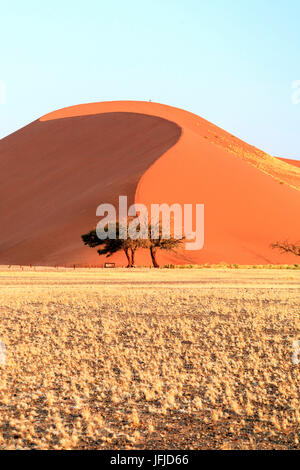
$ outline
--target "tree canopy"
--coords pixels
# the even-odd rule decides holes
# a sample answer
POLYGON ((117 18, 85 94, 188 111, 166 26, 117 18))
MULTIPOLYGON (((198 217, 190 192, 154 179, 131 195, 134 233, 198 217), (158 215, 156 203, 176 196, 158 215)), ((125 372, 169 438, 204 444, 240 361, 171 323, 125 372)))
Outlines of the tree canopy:
MULTIPOLYGON (((123 250, 127 259, 127 267, 134 267, 135 263, 135 253, 138 248, 144 248, 149 249, 153 266, 157 269, 159 266, 157 259, 157 250, 174 251, 180 247, 183 239, 176 239, 172 237, 164 238, 163 232, 160 225, 157 227, 156 236, 153 235, 153 225, 149 224, 148 227, 148 239, 139 238, 135 240, 128 235, 126 239, 120 239, 120 226, 117 221, 115 228, 116 238, 114 239, 109 238, 103 239, 98 238, 96 230, 92 230, 86 234, 82 235, 82 239, 84 244, 92 248, 99 247, 98 252, 99 255, 104 255, 108 258, 119 251, 123 250)), ((104 231, 108 231, 108 226, 106 226, 104 231)))
MULTIPOLYGON (((91 231, 81 237, 85 245, 86 245, 92 248, 100 247, 97 251, 99 255, 104 255, 108 258, 119 251, 123 250, 126 256, 128 264, 127 267, 134 267, 135 259, 135 253, 138 247, 140 247, 142 244, 140 240, 134 240, 128 236, 126 239, 120 239, 120 226, 118 222, 117 222, 115 227, 116 231, 116 238, 114 239, 109 238, 103 239, 98 238, 96 230, 91 231)), ((108 224, 105 229, 108 233, 108 224)))
POLYGON ((284 241, 278 241, 275 243, 271 245, 273 249, 278 249, 282 252, 280 253, 290 253, 295 255, 296 256, 300 256, 300 242, 292 243, 291 243, 286 240, 284 241))

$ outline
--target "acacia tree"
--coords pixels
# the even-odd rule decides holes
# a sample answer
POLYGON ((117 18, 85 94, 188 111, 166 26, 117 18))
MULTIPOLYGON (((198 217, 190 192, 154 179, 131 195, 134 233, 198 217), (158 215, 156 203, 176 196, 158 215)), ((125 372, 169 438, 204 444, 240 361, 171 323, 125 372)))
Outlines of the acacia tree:
MULTIPOLYGON (((137 249, 141 246, 141 242, 138 240, 134 240, 128 236, 126 239, 120 239, 120 230, 119 223, 116 223, 115 230, 116 234, 116 238, 114 239, 109 238, 103 239, 98 238, 96 230, 91 231, 81 237, 85 245, 87 245, 92 248, 101 247, 97 251, 99 255, 104 255, 108 258, 117 252, 123 250, 126 256, 128 262, 127 267, 135 267, 135 253, 137 249)), ((108 232, 108 226, 106 226, 104 230, 108 232)))
POLYGON ((155 238, 152 231, 153 227, 153 224, 148 226, 148 240, 145 240, 144 247, 149 248, 151 258, 154 268, 159 268, 159 265, 157 261, 156 255, 158 250, 172 251, 176 251, 181 245, 184 238, 179 239, 171 236, 167 238, 164 237, 163 231, 161 225, 158 226, 157 232, 157 236, 155 238))
MULTIPOLYGON (((149 237, 145 239, 144 238, 132 239, 128 233, 126 239, 120 239, 120 226, 118 221, 115 226, 115 230, 116 238, 112 239, 111 238, 99 239, 95 229, 81 236, 84 244, 92 248, 101 247, 97 250, 99 255, 111 256, 117 252, 123 250, 126 256, 128 262, 127 267, 135 267, 135 254, 138 248, 144 248, 149 249, 153 266, 158 269, 159 267, 156 256, 158 250, 175 251, 181 244, 183 239, 178 239, 171 236, 166 238, 163 233, 161 226, 158 226, 156 236, 153 235, 153 224, 148 224, 148 234, 146 226, 146 233, 149 237)), ((104 230, 108 233, 108 224, 104 230)), ((137 227, 137 233, 140 229, 139 225, 137 227)), ((128 221, 127 223, 127 230, 128 228, 128 221)))
POLYGON ((292 243, 291 243, 286 240, 284 241, 278 241, 270 246, 274 249, 278 249, 282 252, 280 253, 290 253, 295 255, 296 256, 300 256, 300 242, 292 243))

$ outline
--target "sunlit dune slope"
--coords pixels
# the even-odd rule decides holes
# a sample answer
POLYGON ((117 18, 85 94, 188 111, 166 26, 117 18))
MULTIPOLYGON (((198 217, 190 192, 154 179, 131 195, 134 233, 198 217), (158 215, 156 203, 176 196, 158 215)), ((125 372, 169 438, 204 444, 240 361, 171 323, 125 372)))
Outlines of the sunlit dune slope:
MULTIPOLYGON (((205 207, 205 245, 202 251, 181 251, 177 254, 159 254, 159 260, 162 264, 170 262, 183 263, 227 262, 244 264, 287 263, 298 262, 294 256, 277 254, 269 245, 278 239, 296 240, 300 233, 299 209, 300 205, 300 169, 254 148, 194 114, 176 108, 149 102, 106 102, 74 106, 51 113, 0 141, 1 184, 0 189, 0 264, 100 264, 104 262, 95 251, 83 245, 79 236, 97 224, 95 213, 99 203, 116 203, 118 195, 128 195, 129 202, 158 203, 203 203, 205 207)), ((146 251, 137 254, 138 264, 150 264, 150 258, 146 251)), ((125 257, 120 253, 110 260, 125 265, 125 257)))

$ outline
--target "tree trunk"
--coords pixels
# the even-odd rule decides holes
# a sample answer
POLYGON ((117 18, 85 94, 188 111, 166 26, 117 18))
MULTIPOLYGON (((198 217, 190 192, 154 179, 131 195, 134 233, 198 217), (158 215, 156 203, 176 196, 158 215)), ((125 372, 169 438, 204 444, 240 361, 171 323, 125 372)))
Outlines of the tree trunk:
POLYGON ((131 267, 135 267, 135 249, 131 249, 131 267))
POLYGON ((128 249, 124 249, 124 251, 126 255, 128 263, 127 268, 130 268, 131 266, 131 260, 129 255, 129 251, 128 249))
POLYGON ((150 248, 150 252, 152 261, 154 268, 159 268, 159 266, 156 259, 156 250, 155 248, 151 246, 150 248))

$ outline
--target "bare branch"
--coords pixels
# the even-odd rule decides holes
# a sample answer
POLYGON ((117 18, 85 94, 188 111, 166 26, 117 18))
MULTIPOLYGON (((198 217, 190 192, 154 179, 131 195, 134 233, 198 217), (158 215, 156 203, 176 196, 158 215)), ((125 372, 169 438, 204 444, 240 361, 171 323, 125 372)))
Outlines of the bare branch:
POLYGON ((290 253, 295 255, 296 256, 300 256, 300 242, 291 243, 286 240, 284 241, 278 241, 271 245, 272 248, 274 249, 278 249, 282 252, 280 253, 290 253))

